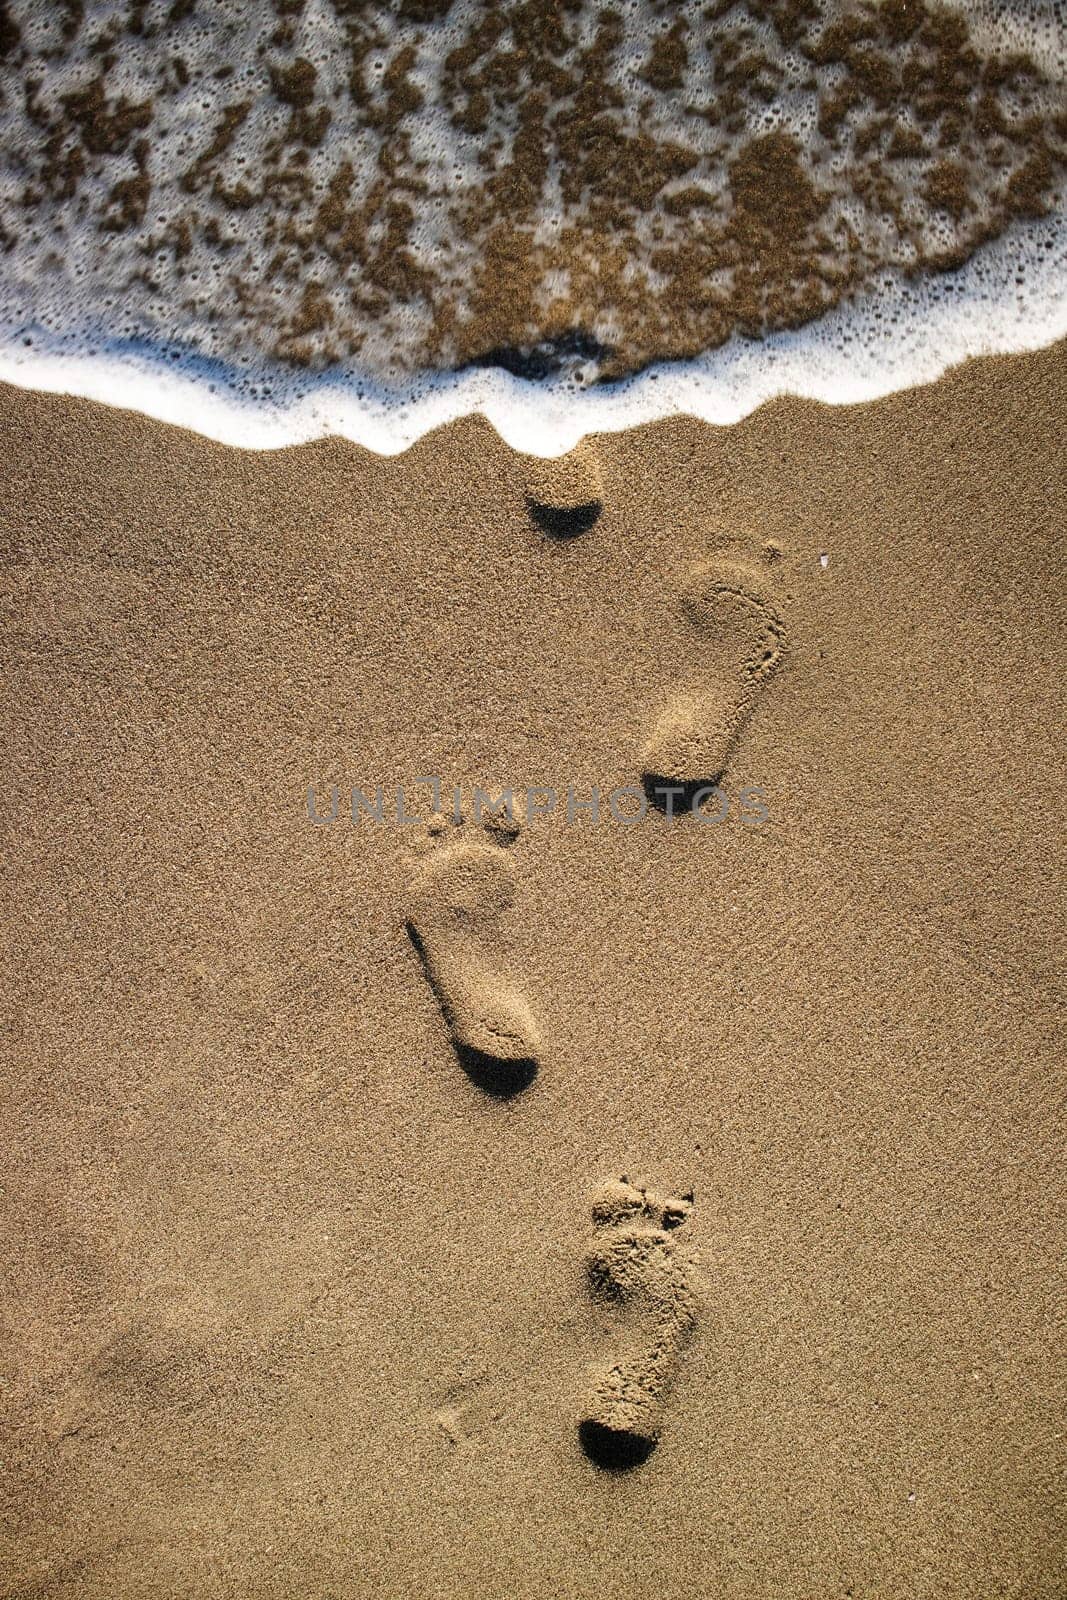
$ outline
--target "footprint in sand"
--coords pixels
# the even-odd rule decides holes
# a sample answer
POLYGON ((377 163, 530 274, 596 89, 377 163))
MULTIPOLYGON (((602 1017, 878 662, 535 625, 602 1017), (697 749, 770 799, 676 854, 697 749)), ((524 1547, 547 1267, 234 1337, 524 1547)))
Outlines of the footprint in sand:
POLYGON ((515 872, 506 850, 518 835, 519 824, 487 819, 484 839, 446 838, 454 829, 440 817, 428 829, 429 846, 414 873, 408 896, 407 927, 449 1029, 458 1058, 472 1080, 487 1092, 506 1097, 528 1086, 536 1074, 540 1051, 539 1029, 527 1000, 506 978, 501 947, 501 920, 514 901, 515 872))
POLYGON ((566 541, 589 531, 597 521, 603 508, 603 489, 598 454, 590 442, 584 441, 565 456, 553 459, 524 458, 526 506, 534 523, 552 539, 566 541))
POLYGON ((640 1464, 649 1456, 659 1439, 666 1402, 682 1350, 696 1323, 697 1302, 692 1261, 680 1234, 692 1207, 692 1195, 664 1198, 622 1179, 605 1184, 592 1204, 594 1235, 585 1262, 593 1297, 619 1311, 620 1345, 613 1361, 596 1375, 579 1424, 579 1437, 586 1454, 600 1466, 621 1470, 640 1464))
POLYGON ((441 1403, 432 1413, 432 1420, 443 1442, 451 1449, 461 1447, 489 1427, 499 1423, 505 1414, 500 1398, 500 1373, 493 1374, 487 1366, 475 1372, 458 1378, 446 1388, 441 1397, 441 1403))
POLYGON ((692 629, 694 658, 690 683, 681 685, 661 714, 641 755, 641 777, 650 802, 664 808, 668 786, 683 787, 686 805, 701 787, 719 784, 765 683, 779 667, 786 648, 785 629, 778 613, 774 568, 782 557, 777 545, 767 544, 761 558, 726 553, 690 568, 679 597, 679 610, 692 629), (723 670, 709 678, 705 648, 713 645, 723 670))

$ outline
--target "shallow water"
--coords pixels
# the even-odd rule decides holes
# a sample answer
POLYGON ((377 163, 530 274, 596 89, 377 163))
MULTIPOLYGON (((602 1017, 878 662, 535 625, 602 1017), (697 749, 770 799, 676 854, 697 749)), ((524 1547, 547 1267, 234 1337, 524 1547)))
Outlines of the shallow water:
POLYGON ((516 447, 554 454, 592 428, 616 428, 681 409, 727 423, 783 390, 845 403, 925 380, 966 355, 1039 346, 1067 332, 1065 25, 1062 4, 989 4, 962 11, 918 0, 594 4, 546 0, 488 6, 447 0, 279 0, 254 6, 177 0, 58 6, 15 0, 3 8, 0 120, 0 377, 121 402, 242 445, 270 446, 335 430, 390 452, 455 414, 483 409, 516 447))

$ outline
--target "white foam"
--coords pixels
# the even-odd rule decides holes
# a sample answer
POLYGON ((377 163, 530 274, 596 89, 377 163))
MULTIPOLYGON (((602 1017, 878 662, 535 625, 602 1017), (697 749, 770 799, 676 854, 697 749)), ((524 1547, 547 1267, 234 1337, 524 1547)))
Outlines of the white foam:
MULTIPOLYGON (((291 272, 274 270, 274 229, 307 230, 342 164, 352 164, 353 195, 363 199, 375 184, 382 134, 361 120, 371 90, 347 100, 352 61, 346 10, 313 0, 292 15, 288 42, 266 45, 262 11, 233 0, 214 0, 172 23, 170 0, 149 0, 140 31, 128 30, 129 0, 95 0, 68 39, 66 11, 34 0, 15 0, 11 8, 28 53, 0 95, 0 374, 9 383, 121 405, 241 448, 272 449, 335 433, 381 453, 397 454, 431 429, 471 412, 484 413, 510 445, 534 455, 559 456, 590 432, 619 430, 682 412, 728 426, 780 393, 845 405, 925 382, 969 357, 1037 348, 1067 335, 1067 223, 1060 194, 1050 217, 1014 227, 955 273, 908 278, 891 269, 859 298, 792 332, 730 342, 690 362, 656 366, 627 381, 599 385, 596 357, 574 356, 557 376, 532 383, 491 367, 429 373, 422 368, 432 316, 427 303, 397 290, 383 308, 352 310, 353 268, 325 252, 291 272), (107 95, 151 104, 151 193, 146 216, 126 229, 100 231, 117 184, 136 178, 135 146, 90 151, 72 193, 51 186, 55 136, 70 97, 98 79, 102 42, 115 59, 107 71, 107 95), (247 98, 250 108, 211 171, 227 194, 252 177, 291 115, 271 90, 271 74, 302 60, 316 67, 316 107, 334 114, 323 139, 301 151, 308 183, 291 218, 264 193, 247 209, 220 204, 206 181, 183 184, 215 136, 221 114, 247 98), (316 284, 360 351, 344 367, 317 371, 276 360, 278 335, 291 325, 307 284, 316 284), (180 263, 175 239, 192 217, 180 263)), ((463 326, 480 242, 465 236, 460 199, 486 177, 482 158, 504 161, 517 134, 513 107, 494 106, 487 136, 458 129, 442 87, 449 55, 488 12, 474 0, 456 0, 443 21, 418 28, 384 0, 369 0, 358 12, 376 38, 367 60, 376 83, 402 50, 412 49, 423 105, 404 118, 411 170, 423 189, 403 188, 415 210, 407 242, 417 263, 433 269, 463 326)), ((621 11, 621 45, 603 84, 624 92, 620 126, 637 127, 636 107, 657 138, 691 140, 703 163, 662 191, 697 186, 727 204, 730 151, 717 124, 685 110, 712 100, 712 52, 699 0, 679 0, 675 7, 630 0, 621 11), (683 92, 653 92, 638 76, 652 36, 684 17, 693 32, 683 92)), ((904 230, 841 179, 850 158, 820 134, 812 64, 787 49, 771 28, 753 21, 749 30, 782 78, 778 98, 753 110, 741 138, 782 127, 804 144, 818 177, 841 181, 830 210, 876 259, 903 268, 916 259, 916 236, 932 249, 953 249, 953 223, 935 208, 904 230)), ((1050 111, 1067 63, 1064 0, 975 0, 966 12, 974 37, 995 53, 1027 49, 1048 79, 1037 104, 1050 111)), ((653 263, 658 243, 685 244, 691 223, 658 203, 632 222, 627 272, 653 308, 667 281, 653 263)), ((565 204, 555 168, 537 198, 530 237, 539 242, 582 223, 583 203, 565 204)), ((625 352, 631 332, 623 310, 603 294, 580 326, 594 339, 625 352)), ((572 272, 548 253, 531 293, 531 320, 568 296, 572 272)), ((591 4, 573 23, 577 48, 590 44, 602 14, 591 4)), ((707 303, 728 292, 731 269, 721 266, 703 279, 707 303)), ((518 312, 508 335, 527 343, 518 312)), ((1001 181, 994 160, 981 194, 1001 181)), ((434 365, 459 364, 445 346, 434 365)), ((324 344, 309 359, 332 359, 324 344)))
POLYGON ((276 449, 335 434, 383 455, 398 454, 428 432, 467 414, 483 414, 512 448, 527 454, 554 458, 571 450, 585 434, 620 430, 684 413, 718 426, 731 425, 778 395, 795 395, 833 405, 856 404, 935 379, 967 358, 1038 349, 1067 336, 1067 221, 1059 216, 1015 229, 980 252, 959 272, 911 282, 890 274, 878 290, 796 331, 774 334, 761 341, 735 340, 694 361, 654 367, 625 382, 581 390, 561 380, 528 381, 493 368, 421 379, 404 391, 378 389, 369 379, 304 378, 307 387, 286 402, 250 399, 248 373, 198 375, 194 360, 174 363, 127 351, 95 354, 19 345, 0 346, 0 379, 18 386, 121 406, 244 450, 276 449))

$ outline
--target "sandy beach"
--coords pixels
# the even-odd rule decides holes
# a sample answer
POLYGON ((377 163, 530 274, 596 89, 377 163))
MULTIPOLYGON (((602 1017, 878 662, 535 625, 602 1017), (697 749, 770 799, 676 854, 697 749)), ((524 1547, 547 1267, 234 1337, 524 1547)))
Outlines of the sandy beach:
POLYGON ((848 409, 781 399, 726 431, 683 419, 589 441, 570 463, 530 463, 469 418, 386 460, 338 440, 256 455, 89 402, 3 389, 0 602, 4 774, 0 1594, 17 1597, 533 1600, 533 1596, 743 1600, 1056 1600, 1063 1591, 1062 991, 1065 347, 968 364, 935 384, 848 409), (505 831, 473 819, 472 790, 640 786, 649 740, 682 707, 727 704, 747 672, 752 693, 722 778, 727 818, 537 815, 505 831), (663 1427, 646 1461, 617 1471, 585 1453, 577 1429, 611 1368, 653 1371, 663 1427), (531 1067, 523 1083, 487 1082, 475 1057, 483 1024, 531 1067), (415 823, 349 817, 349 795, 404 787, 415 823), (743 603, 724 626, 706 626, 697 589, 711 574, 743 603), (463 821, 429 819, 427 775, 461 789, 463 821), (760 677, 744 617, 774 618, 774 671, 760 677), (336 824, 309 819, 308 786, 327 815, 332 784, 342 797, 336 824), (767 820, 745 821, 740 791, 761 790, 767 820), (565 514, 593 500, 601 511, 574 536, 565 514), (473 890, 449 901, 441 861, 473 890), (638 1262, 623 1291, 605 1260, 638 1262), (591 1214, 611 1180, 621 1211, 591 1214))

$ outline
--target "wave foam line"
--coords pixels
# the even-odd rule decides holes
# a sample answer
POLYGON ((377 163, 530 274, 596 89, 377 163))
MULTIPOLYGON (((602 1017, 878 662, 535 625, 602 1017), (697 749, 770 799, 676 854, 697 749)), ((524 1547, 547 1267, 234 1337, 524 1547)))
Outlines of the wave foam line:
POLYGON ((792 395, 834 405, 857 404, 930 381, 969 358, 1039 349, 1067 336, 1067 219, 1057 216, 1013 231, 981 251, 958 271, 911 282, 888 275, 877 292, 794 331, 755 341, 736 339, 696 360, 652 367, 630 380, 584 390, 558 381, 523 380, 498 369, 428 375, 404 391, 390 392, 360 375, 265 372, 260 382, 288 387, 288 398, 248 398, 249 376, 189 354, 175 363, 173 350, 156 356, 142 346, 90 352, 48 346, 39 329, 25 329, 0 351, 0 380, 26 389, 69 395, 132 410, 238 449, 273 450, 338 435, 381 455, 398 455, 430 431, 466 415, 482 414, 513 450, 547 458, 565 455, 587 434, 620 431, 683 413, 717 426, 731 426, 774 397, 792 395))

